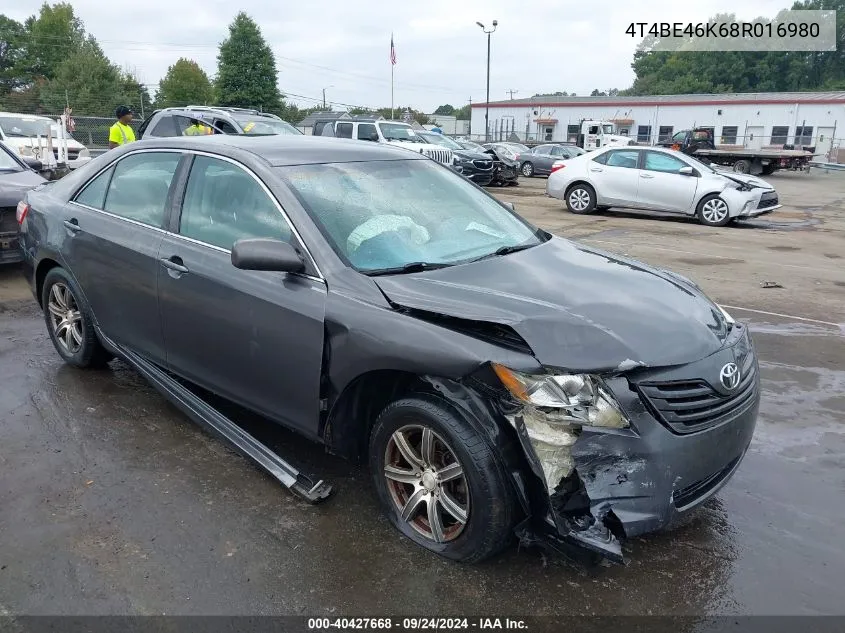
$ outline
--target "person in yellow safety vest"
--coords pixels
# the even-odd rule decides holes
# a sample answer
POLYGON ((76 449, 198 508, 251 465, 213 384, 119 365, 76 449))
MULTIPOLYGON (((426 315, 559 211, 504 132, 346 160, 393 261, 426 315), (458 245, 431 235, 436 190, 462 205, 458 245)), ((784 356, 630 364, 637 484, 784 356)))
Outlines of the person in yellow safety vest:
POLYGON ((109 150, 136 140, 134 131, 130 125, 133 117, 132 111, 128 106, 122 105, 117 108, 115 114, 117 120, 111 127, 109 133, 109 150))
POLYGON ((208 135, 213 133, 211 128, 202 124, 199 120, 195 119, 191 119, 191 125, 184 130, 183 135, 187 135, 191 136, 198 135, 208 135))

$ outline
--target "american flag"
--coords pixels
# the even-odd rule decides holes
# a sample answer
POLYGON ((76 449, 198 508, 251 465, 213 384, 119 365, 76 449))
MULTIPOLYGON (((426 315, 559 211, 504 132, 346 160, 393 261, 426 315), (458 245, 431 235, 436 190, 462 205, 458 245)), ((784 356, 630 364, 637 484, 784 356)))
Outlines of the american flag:
POLYGON ((397 62, 396 55, 393 38, 393 35, 391 35, 390 50, 390 60, 392 65, 396 65, 397 62))

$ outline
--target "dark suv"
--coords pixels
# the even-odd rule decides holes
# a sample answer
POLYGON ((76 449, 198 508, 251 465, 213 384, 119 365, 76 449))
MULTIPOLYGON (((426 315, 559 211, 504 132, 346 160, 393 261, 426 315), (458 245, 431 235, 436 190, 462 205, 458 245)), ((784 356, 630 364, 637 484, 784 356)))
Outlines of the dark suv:
POLYGON ((138 136, 139 140, 144 139, 164 137, 183 136, 187 128, 191 126, 193 121, 197 121, 208 127, 216 134, 256 135, 303 134, 298 129, 275 115, 252 109, 204 106, 188 106, 161 109, 153 112, 140 126, 138 136))

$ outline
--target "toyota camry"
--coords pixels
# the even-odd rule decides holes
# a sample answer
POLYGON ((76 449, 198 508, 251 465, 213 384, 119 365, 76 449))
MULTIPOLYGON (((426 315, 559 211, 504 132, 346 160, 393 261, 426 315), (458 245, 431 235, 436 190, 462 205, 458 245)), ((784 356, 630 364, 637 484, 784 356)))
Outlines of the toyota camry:
POLYGON ((669 526, 711 497, 735 473, 751 440, 759 405, 758 365, 749 332, 685 277, 548 234, 449 168, 403 149, 334 138, 216 136, 202 139, 170 138, 132 143, 102 155, 51 186, 28 193, 17 213, 27 276, 59 357, 79 368, 102 366, 117 358, 131 365, 186 414, 233 444, 297 494, 314 503, 330 496, 331 484, 260 443, 232 420, 226 400, 322 443, 330 452, 369 462, 375 490, 391 523, 411 541, 450 559, 476 562, 501 550, 513 537, 567 551, 577 546, 620 562, 622 539, 669 526))

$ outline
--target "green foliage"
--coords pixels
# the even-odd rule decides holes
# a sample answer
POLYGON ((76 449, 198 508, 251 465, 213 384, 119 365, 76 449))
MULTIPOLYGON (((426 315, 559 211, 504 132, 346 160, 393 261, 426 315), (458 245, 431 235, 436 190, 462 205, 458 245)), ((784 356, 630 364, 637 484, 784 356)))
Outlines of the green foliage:
MULTIPOLYGON (((650 50, 655 44, 654 40, 644 39, 643 49, 636 52, 632 66, 636 75, 635 83, 624 93, 633 95, 794 91, 833 90, 845 84, 845 0, 807 0, 793 4, 792 9, 837 10, 837 50, 832 52, 794 52, 772 51, 746 52, 724 51, 690 51, 668 52, 650 50)), ((717 15, 710 19, 725 22, 735 21, 735 15, 717 15)), ((764 23, 766 18, 757 18, 764 23)))
POLYGON ((156 97, 156 107, 160 108, 193 105, 207 105, 213 102, 214 94, 212 85, 208 77, 195 61, 184 58, 180 58, 175 64, 169 67, 165 77, 161 80, 156 97))
POLYGON ((433 114, 438 115, 444 115, 449 116, 454 114, 455 109, 452 105, 446 104, 440 106, 435 110, 433 114))
POLYGON ((471 106, 468 104, 454 111, 454 115, 457 120, 469 120, 471 117, 471 106))
POLYGON ((23 24, 0 14, 0 96, 7 94, 11 91, 23 86, 23 78, 16 71, 22 57, 25 30, 23 24))
POLYGON ((83 45, 85 38, 84 24, 75 15, 72 5, 68 3, 58 3, 51 6, 45 2, 41 7, 38 17, 32 16, 25 21, 25 34, 19 64, 19 71, 27 83, 31 83, 35 77, 54 78, 63 62, 83 45))
POLYGON ((257 108, 270 112, 280 112, 283 108, 281 96, 277 84, 277 71, 273 52, 262 36, 257 24, 244 12, 240 12, 229 26, 229 36, 220 46, 218 57, 218 74, 215 84, 219 105, 257 108))
POLYGON ((124 104, 139 104, 138 94, 127 93, 127 82, 117 67, 110 62, 94 39, 90 37, 83 45, 58 66, 54 74, 54 78, 48 81, 41 91, 40 99, 43 110, 53 113, 61 113, 72 94, 71 105, 76 113, 83 113, 89 116, 113 116, 116 106, 124 104))
POLYGON ((577 96, 575 92, 569 93, 565 91, 558 91, 551 93, 538 93, 533 95, 532 98, 552 96, 577 96))

